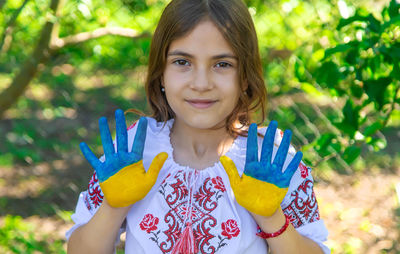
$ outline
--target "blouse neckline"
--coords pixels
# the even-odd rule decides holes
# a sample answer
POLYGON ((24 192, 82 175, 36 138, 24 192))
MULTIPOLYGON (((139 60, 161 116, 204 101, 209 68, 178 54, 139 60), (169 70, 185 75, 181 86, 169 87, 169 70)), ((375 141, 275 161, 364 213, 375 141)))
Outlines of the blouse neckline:
MULTIPOLYGON (((190 167, 191 166, 182 165, 175 161, 175 159, 173 155, 174 149, 172 145, 170 137, 171 131, 174 121, 174 119, 169 119, 165 125, 166 126, 161 126, 161 128, 160 132, 164 134, 165 142, 164 142, 168 151, 170 155, 167 160, 170 160, 171 164, 181 169, 184 168, 186 172, 187 171, 203 172, 207 172, 212 171, 219 167, 223 167, 220 161, 219 160, 214 163, 214 164, 210 166, 200 170, 190 167)), ((237 136, 234 140, 225 154, 225 156, 232 158, 232 156, 238 155, 240 152, 241 148, 244 148, 242 144, 245 142, 245 138, 241 136, 237 136)), ((165 123, 161 123, 159 122, 156 124, 160 124, 162 125, 165 123)))

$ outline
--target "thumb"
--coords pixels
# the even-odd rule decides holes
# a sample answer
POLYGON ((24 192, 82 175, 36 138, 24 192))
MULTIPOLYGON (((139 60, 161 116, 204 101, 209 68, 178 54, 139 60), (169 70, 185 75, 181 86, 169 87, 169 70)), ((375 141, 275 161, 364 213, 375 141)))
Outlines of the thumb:
POLYGON ((238 173, 237 169, 234 163, 230 158, 226 156, 222 156, 220 159, 220 161, 224 168, 229 178, 231 186, 236 186, 240 184, 241 178, 238 173))
POLYGON ((168 155, 166 152, 162 152, 155 156, 146 174, 146 178, 150 179, 154 182, 157 178, 160 171, 163 166, 164 163, 168 157, 168 155))

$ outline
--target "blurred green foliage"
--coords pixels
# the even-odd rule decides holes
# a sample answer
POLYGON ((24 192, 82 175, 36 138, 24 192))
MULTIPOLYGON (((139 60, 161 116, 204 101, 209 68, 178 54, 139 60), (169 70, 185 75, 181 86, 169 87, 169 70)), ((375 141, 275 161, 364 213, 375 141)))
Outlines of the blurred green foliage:
MULTIPOLYGON (((329 120, 348 137, 348 141, 340 143, 344 148, 340 149, 346 162, 350 164, 356 159, 361 152, 361 145, 365 143, 376 151, 386 147, 386 140, 375 136, 376 132, 383 129, 387 124, 396 105, 400 103, 400 98, 398 94, 400 86, 400 53, 400 15, 399 11, 400 5, 396 1, 392 0, 389 5, 382 10, 378 18, 363 8, 357 9, 354 15, 346 19, 342 18, 336 28, 344 38, 345 43, 337 44, 333 47, 325 50, 325 57, 321 60, 322 64, 315 69, 316 82, 329 91, 332 97, 346 97, 346 102, 342 110, 343 118, 329 120)), ((339 139, 334 134, 330 139, 339 139)), ((318 152, 325 152, 324 148, 318 152)))
MULTIPOLYGON (((291 0, 245 0, 256 25, 269 99, 269 119, 276 119, 282 129, 288 128, 294 130, 295 144, 302 147, 306 162, 321 169, 334 170, 343 173, 351 173, 355 170, 369 170, 374 164, 381 168, 391 168, 387 163, 391 157, 400 156, 397 148, 400 144, 397 134, 400 124, 399 96, 400 62, 400 25, 399 4, 394 0, 371 1, 363 0, 311 0, 307 1, 291 0)), ((130 28, 145 36, 135 39, 113 36, 107 36, 62 48, 52 55, 48 63, 40 66, 38 75, 31 83, 25 95, 17 100, 0 123, 0 165, 12 168, 14 164, 33 164, 63 159, 69 160, 70 156, 79 154, 78 142, 84 141, 94 147, 96 154, 101 154, 101 143, 97 128, 97 119, 104 114, 111 120, 115 108, 134 108, 147 112, 143 86, 151 37, 145 34, 152 34, 167 0, 87 0, 65 1, 60 19, 55 18, 49 10, 49 0, 28 1, 14 23, 10 26, 9 22, 24 0, 7 0, 0 11, 0 93, 11 82, 25 60, 29 59, 46 21, 51 19, 60 24, 59 38, 106 27, 119 27, 130 28)), ((35 250, 47 253, 64 253, 60 241, 35 238, 33 229, 16 216, 6 216, 0 228, 0 252, 29 253, 35 250)), ((356 253, 360 243, 356 240, 349 239, 348 243, 340 249, 348 253, 356 253)), ((8 198, 3 196, 0 200, 0 209, 7 209, 8 198)), ((57 216, 65 221, 70 212, 57 212, 57 216)), ((132 122, 138 116, 128 115, 128 121, 132 122)))
MULTIPOLYGON (((270 119, 277 119, 281 128, 296 128, 300 140, 294 141, 305 150, 305 161, 312 165, 327 161, 330 169, 336 165, 347 166, 355 162, 365 150, 378 151, 386 147, 387 141, 380 131, 394 120, 399 122, 399 111, 396 107, 400 101, 398 93, 400 72, 399 5, 395 0, 379 2, 380 8, 374 8, 375 12, 371 13, 366 1, 339 1, 316 0, 308 1, 288 0, 264 1, 246 1, 253 17, 259 37, 260 51, 263 59, 266 83, 271 101, 285 101, 278 105, 270 104, 270 119), (302 101, 294 99, 299 94, 308 100, 302 101)), ((0 130, 6 133, 6 141, 0 147, 0 163, 10 165, 14 160, 32 163, 42 161, 51 154, 61 154, 76 148, 77 143, 88 136, 88 129, 75 132, 82 126, 80 121, 66 130, 65 142, 60 144, 57 136, 49 137, 48 132, 38 128, 37 121, 67 118, 77 119, 83 110, 94 115, 93 120, 100 114, 112 112, 114 108, 137 108, 146 111, 143 101, 136 98, 144 94, 142 90, 151 36, 134 39, 115 36, 106 36, 59 49, 52 57, 49 64, 40 68, 40 73, 30 86, 33 94, 19 99, 11 110, 11 118, 21 120, 12 122, 10 126, 0 126, 0 130)), ((142 34, 151 34, 167 1, 157 0, 141 0, 99 1, 82 0, 65 2, 60 19, 54 21, 60 23, 59 37, 63 37, 104 27, 128 27, 142 34)), ((0 91, 7 86, 35 45, 43 25, 52 16, 48 10, 49 0, 29 1, 21 12, 11 30, 6 25, 23 1, 6 1, 0 17, 0 35, 8 35, 8 46, 5 38, 0 59, 0 91)))
POLYGON ((54 241, 49 239, 49 236, 40 235, 36 233, 37 228, 32 225, 28 223, 24 222, 22 218, 18 216, 7 215, 4 218, 3 226, 0 227, 0 252, 3 253, 27 254, 40 253, 58 253, 56 254, 66 253, 63 246, 63 241, 59 240, 54 241), (37 239, 40 237, 41 239, 37 239))

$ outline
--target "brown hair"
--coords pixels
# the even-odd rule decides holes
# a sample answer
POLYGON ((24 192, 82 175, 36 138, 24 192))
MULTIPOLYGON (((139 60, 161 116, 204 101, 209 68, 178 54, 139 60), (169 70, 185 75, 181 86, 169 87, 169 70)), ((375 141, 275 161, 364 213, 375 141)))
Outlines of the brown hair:
POLYGON ((153 37, 150 49, 149 61, 147 78, 145 86, 147 95, 152 111, 152 115, 156 120, 165 122, 174 117, 174 113, 168 104, 165 94, 161 92, 161 80, 166 64, 167 55, 171 42, 187 34, 194 29, 197 24, 206 19, 211 20, 218 28, 232 48, 238 59, 239 84, 243 93, 241 93, 237 105, 232 112, 226 119, 226 129, 231 135, 238 134, 243 135, 238 131, 242 127, 250 124, 251 118, 251 113, 255 112, 261 109, 261 124, 265 118, 265 109, 266 91, 264 82, 256 32, 252 19, 245 4, 240 0, 172 0, 164 10, 158 24, 153 37), (243 125, 239 128, 233 125, 238 121, 243 125))

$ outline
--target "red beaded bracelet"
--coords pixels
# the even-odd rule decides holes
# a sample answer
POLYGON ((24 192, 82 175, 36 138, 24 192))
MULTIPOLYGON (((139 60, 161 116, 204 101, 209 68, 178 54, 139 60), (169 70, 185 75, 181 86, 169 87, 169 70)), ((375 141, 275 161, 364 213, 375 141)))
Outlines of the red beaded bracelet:
POLYGON ((282 228, 277 231, 273 233, 267 233, 262 231, 261 228, 258 227, 258 229, 257 236, 258 236, 264 239, 272 238, 276 237, 280 235, 288 228, 290 220, 288 220, 290 219, 286 216, 285 215, 286 221, 282 228))

